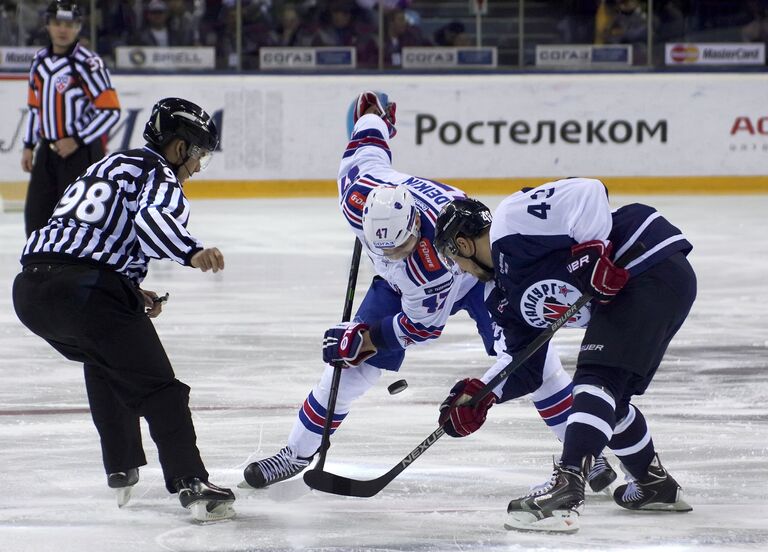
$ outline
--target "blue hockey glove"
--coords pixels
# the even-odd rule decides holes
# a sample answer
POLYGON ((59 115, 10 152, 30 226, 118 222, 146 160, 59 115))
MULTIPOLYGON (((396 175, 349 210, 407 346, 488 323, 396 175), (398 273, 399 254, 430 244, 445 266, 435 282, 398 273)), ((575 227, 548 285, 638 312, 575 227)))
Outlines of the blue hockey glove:
POLYGON ((363 334, 370 329, 367 324, 355 322, 345 322, 332 327, 325 332, 323 342, 323 362, 331 364, 342 361, 346 366, 356 366, 377 353, 375 349, 362 350, 364 341, 363 334))
POLYGON ((488 410, 495 404, 497 397, 493 392, 488 393, 475 407, 459 406, 469 401, 485 385, 481 380, 468 378, 455 383, 448 396, 439 406, 440 414, 438 422, 443 428, 447 434, 453 437, 464 437, 478 430, 486 420, 488 410))

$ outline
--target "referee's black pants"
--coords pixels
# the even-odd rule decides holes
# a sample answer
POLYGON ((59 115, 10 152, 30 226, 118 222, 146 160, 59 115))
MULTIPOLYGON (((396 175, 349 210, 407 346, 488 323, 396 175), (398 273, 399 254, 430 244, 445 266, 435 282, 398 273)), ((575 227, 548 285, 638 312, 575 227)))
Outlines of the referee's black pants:
POLYGON ((188 405, 189 387, 176 379, 169 360, 150 320, 145 313, 142 295, 131 281, 113 271, 80 264, 39 264, 27 265, 15 280, 13 288, 14 307, 19 318, 30 330, 43 338, 68 359, 84 363, 87 392, 93 419, 100 436, 104 465, 107 473, 122 471, 146 464, 140 433, 139 416, 147 420, 151 437, 155 441, 168 490, 175 493, 173 482, 178 477, 197 476, 207 481, 208 475, 196 445, 196 436, 188 405))
POLYGON ((61 157, 50 149, 48 141, 41 142, 36 151, 25 203, 25 227, 27 238, 35 230, 46 226, 58 202, 67 187, 91 165, 104 157, 105 152, 103 143, 100 138, 90 144, 81 146, 65 159, 61 157))

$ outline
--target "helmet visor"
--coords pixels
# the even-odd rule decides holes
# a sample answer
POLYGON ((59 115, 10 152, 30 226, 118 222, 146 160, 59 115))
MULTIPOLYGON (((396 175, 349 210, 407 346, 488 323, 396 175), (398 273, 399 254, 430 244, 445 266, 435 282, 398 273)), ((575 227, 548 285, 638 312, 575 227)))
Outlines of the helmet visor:
POLYGON ((201 146, 193 145, 189 151, 189 157, 198 160, 200 164, 200 171, 205 170, 210 163, 213 157, 213 152, 200 147, 201 146))

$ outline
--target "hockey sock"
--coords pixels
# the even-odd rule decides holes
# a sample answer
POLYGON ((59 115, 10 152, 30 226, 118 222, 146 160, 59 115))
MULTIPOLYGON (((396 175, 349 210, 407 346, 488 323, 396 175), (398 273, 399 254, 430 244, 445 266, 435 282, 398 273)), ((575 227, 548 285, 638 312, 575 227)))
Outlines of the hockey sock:
POLYGON ((643 415, 636 407, 630 404, 628 414, 616 424, 613 436, 608 445, 620 460, 628 472, 637 479, 642 479, 646 477, 649 464, 653 459, 655 452, 652 439, 643 415))
POLYGON ((573 387, 573 403, 570 415, 568 419, 561 462, 563 466, 581 467, 583 458, 587 456, 598 456, 612 436, 615 423, 615 402, 612 396, 604 388, 589 384, 579 384, 573 387))
MULTIPOLYGON (((327 366, 319 382, 309 394, 299 412, 288 440, 288 444, 302 457, 312 456, 320 446, 324 426, 327 415, 327 405, 329 400, 331 383, 334 370, 331 366, 327 366)), ((381 374, 381 370, 364 362, 358 366, 343 369, 341 378, 331 428, 331 436, 350 411, 353 402, 360 397, 377 382, 381 374)))
POLYGON ((560 441, 564 441, 568 417, 571 411, 573 401, 572 392, 573 385, 570 376, 561 368, 558 372, 543 382, 541 386, 531 394, 535 406, 544 422, 560 441))
MULTIPOLYGON (((318 402, 313 392, 309 393, 298 413, 298 418, 295 422, 287 443, 293 448, 300 457, 310 457, 316 452, 320 445, 328 410, 318 402)), ((338 413, 334 412, 330 433, 332 436, 349 412, 338 413)))

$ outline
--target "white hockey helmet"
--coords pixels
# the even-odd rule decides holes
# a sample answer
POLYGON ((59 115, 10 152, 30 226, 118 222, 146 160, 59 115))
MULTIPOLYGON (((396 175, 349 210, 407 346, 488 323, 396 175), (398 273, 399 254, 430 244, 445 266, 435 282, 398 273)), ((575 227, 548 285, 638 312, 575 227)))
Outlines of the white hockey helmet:
POLYGON ((417 234, 416 224, 418 213, 414 199, 405 184, 397 186, 384 186, 376 188, 369 193, 363 209, 362 222, 365 239, 370 248, 376 253, 383 255, 382 249, 389 249, 398 247, 404 244, 410 236, 417 234))

